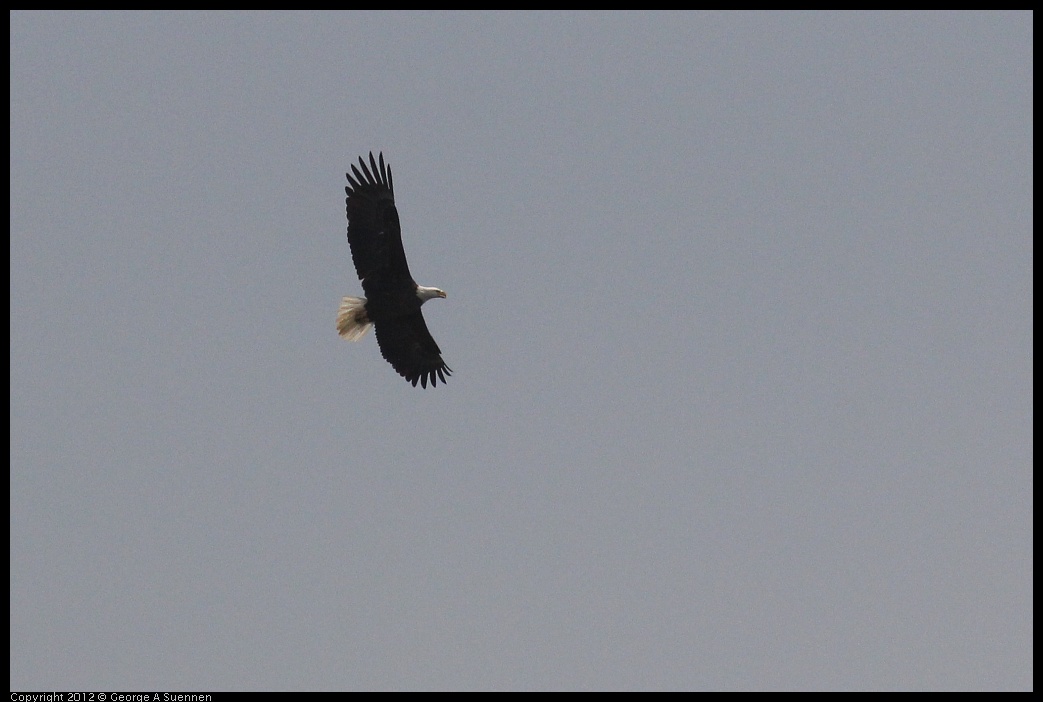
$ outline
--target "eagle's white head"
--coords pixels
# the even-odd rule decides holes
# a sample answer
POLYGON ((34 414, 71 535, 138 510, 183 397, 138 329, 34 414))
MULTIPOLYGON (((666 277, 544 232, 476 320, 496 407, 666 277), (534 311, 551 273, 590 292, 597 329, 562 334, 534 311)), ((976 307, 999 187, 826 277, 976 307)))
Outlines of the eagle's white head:
POLYGON ((446 298, 447 294, 442 290, 436 287, 427 287, 417 285, 417 295, 422 304, 427 301, 436 297, 441 298, 446 298))

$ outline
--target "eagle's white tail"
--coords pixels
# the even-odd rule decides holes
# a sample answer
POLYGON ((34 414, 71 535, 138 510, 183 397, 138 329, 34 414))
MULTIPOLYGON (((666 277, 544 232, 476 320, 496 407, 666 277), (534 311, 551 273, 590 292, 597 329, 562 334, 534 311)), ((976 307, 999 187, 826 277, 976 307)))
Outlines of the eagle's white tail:
POLYGON ((359 341, 372 326, 365 309, 366 299, 357 297, 344 297, 341 302, 337 317, 337 329, 340 336, 348 341, 359 341))

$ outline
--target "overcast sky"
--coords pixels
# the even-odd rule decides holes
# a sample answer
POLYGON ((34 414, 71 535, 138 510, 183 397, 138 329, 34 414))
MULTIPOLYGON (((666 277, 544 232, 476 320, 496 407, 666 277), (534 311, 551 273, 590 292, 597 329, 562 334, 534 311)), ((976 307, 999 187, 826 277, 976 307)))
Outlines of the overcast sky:
POLYGON ((14 13, 11 27, 11 688, 43 690, 632 689, 1032 689, 1033 18, 1032 14, 704 14, 14 13), (444 387, 413 389, 384 362, 371 335, 355 345, 336 336, 339 297, 361 293, 345 236, 344 171, 372 149, 392 163, 407 256, 416 281, 448 291, 423 311, 454 375, 444 387))

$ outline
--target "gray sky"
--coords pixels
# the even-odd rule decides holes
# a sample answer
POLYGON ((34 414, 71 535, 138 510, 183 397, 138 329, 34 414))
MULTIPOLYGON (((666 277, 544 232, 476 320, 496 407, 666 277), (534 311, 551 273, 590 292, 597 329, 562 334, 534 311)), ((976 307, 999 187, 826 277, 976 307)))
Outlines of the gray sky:
POLYGON ((843 689, 1032 688, 1032 14, 101 14, 16 12, 11 15, 11 680, 12 689, 843 689), (447 290, 424 314, 454 373, 447 386, 414 390, 381 359, 374 338, 344 343, 333 328, 340 296, 360 293, 345 236, 344 171, 371 148, 392 163, 407 255, 418 282, 447 290))

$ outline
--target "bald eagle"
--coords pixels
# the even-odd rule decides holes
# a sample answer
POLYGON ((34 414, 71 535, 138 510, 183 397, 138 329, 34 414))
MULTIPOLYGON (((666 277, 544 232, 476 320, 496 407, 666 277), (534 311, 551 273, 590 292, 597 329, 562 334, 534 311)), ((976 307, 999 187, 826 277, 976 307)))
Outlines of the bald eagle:
POLYGON ((421 312, 421 306, 433 297, 446 298, 446 293, 439 288, 419 286, 410 275, 403 247, 398 213, 394 202, 393 181, 390 165, 385 165, 383 154, 379 155, 379 165, 370 151, 369 166, 359 157, 360 170, 351 164, 352 174, 346 174, 349 184, 346 188, 347 236, 355 268, 367 297, 343 297, 337 317, 337 330, 342 338, 357 342, 373 325, 381 354, 395 370, 415 387, 418 382, 426 389, 428 381, 435 387, 436 377, 444 383, 451 370, 442 359, 440 349, 429 332, 421 312))

